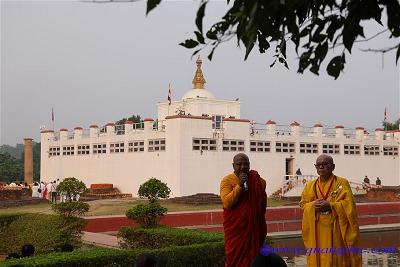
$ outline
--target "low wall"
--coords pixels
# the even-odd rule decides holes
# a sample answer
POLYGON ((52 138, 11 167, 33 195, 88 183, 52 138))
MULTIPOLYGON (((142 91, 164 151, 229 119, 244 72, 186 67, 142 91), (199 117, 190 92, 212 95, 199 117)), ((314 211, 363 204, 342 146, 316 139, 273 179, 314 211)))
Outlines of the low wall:
POLYGON ((13 188, 0 188, 0 201, 15 200, 19 200, 25 198, 31 197, 32 192, 31 189, 27 188, 21 188, 15 187, 13 188))
MULTIPOLYGON (((193 228, 214 231, 222 231, 222 225, 223 221, 222 210, 215 210, 213 211, 187 212, 173 212, 169 213, 159 221, 161 224, 165 224, 173 227, 198 226, 193 228)), ((360 225, 372 225, 400 223, 400 202, 383 202, 379 203, 357 203, 358 221, 360 225)), ((302 211, 299 207, 295 206, 289 207, 275 207, 267 208, 266 216, 267 222, 267 229, 268 233, 274 232, 291 231, 301 230, 302 211)), ((116 231, 123 226, 134 226, 138 224, 124 216, 96 216, 86 218, 87 224, 84 231, 93 232, 99 232, 116 231)))

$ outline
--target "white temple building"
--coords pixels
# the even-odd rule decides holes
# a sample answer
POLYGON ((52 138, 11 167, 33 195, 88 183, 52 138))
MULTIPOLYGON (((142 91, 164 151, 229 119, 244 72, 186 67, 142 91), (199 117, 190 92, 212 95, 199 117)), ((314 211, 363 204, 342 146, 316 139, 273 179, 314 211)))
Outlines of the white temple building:
POLYGON ((400 131, 385 131, 381 129, 369 131, 361 127, 354 129, 348 129, 340 125, 330 128, 317 124, 311 127, 304 127, 295 122, 288 126, 278 125, 272 120, 260 124, 240 117, 240 101, 216 99, 212 93, 206 89, 201 66, 202 62, 199 57, 196 62, 197 68, 193 81, 193 88, 184 94, 181 100, 157 104, 158 118, 154 120, 147 117, 141 124, 128 121, 123 125, 107 124, 102 128, 92 124, 87 130, 76 126, 72 132, 62 128, 58 133, 48 130, 41 130, 41 180, 50 181, 58 178, 75 177, 83 181, 88 187, 94 183, 111 183, 125 193, 131 193, 136 197, 139 186, 149 178, 155 177, 167 183, 171 190, 171 197, 190 195, 198 193, 219 193, 220 180, 232 171, 232 158, 236 153, 243 152, 250 156, 251 168, 258 171, 267 181, 267 193, 270 194, 289 184, 285 181, 300 168, 302 174, 316 175, 314 165, 317 155, 324 153, 333 156, 336 166, 335 174, 355 183, 361 183, 365 175, 369 177, 372 184, 379 175, 383 185, 400 185, 399 155, 400 131))

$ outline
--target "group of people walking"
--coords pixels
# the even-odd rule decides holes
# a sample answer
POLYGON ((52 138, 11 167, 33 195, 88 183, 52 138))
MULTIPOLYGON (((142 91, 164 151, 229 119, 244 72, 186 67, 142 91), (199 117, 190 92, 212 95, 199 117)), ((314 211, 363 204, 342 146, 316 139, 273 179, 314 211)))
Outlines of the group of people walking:
MULTIPOLYGON (((299 205, 303 212, 302 223, 302 236, 305 249, 311 252, 306 254, 308 267, 362 267, 362 260, 359 245, 359 228, 355 201, 348 180, 333 174, 335 166, 332 156, 320 155, 316 160, 315 167, 319 177, 307 183, 302 193, 299 205), (349 253, 335 253, 339 249, 353 250, 349 253)), ((225 267, 286 266, 285 262, 275 253, 264 255, 263 250, 266 234, 266 204, 267 198, 265 189, 267 182, 254 170, 250 170, 250 162, 247 154, 239 153, 233 159, 233 172, 222 179, 220 186, 220 194, 223 205, 223 223, 225 243, 225 252, 226 258, 225 267), (260 256, 264 264, 260 265, 260 256)))
POLYGON ((57 191, 57 187, 59 183, 59 178, 57 181, 55 180, 52 182, 44 183, 46 182, 34 182, 34 183, 31 189, 32 189, 32 197, 39 198, 47 199, 56 204, 58 195, 57 191))

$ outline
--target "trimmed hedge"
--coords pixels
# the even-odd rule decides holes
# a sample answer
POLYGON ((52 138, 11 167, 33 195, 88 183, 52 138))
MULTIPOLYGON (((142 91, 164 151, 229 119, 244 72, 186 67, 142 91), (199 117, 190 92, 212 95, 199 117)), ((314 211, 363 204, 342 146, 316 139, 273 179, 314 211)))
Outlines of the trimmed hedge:
POLYGON ((3 230, 10 224, 14 221, 16 220, 24 214, 20 213, 17 213, 13 214, 4 214, 0 215, 0 233, 3 230))
POLYGON ((173 228, 165 226, 160 226, 152 228, 143 228, 121 227, 118 233, 119 243, 122 248, 132 249, 141 248, 161 248, 174 245, 177 246, 182 246, 212 242, 223 241, 224 237, 223 233, 215 233, 197 230, 173 228))
POLYGON ((212 242, 212 243, 188 245, 189 246, 172 246, 160 249, 151 250, 147 249, 125 250, 103 249, 98 249, 80 250, 68 253, 53 253, 46 255, 14 260, 10 260, 0 263, 0 267, 16 264, 20 264, 29 267, 90 267, 94 266, 99 267, 133 267, 138 256, 142 254, 152 254, 157 258, 159 267, 175 267, 179 266, 196 267, 219 267, 224 265, 225 255, 223 242, 212 242))
POLYGON ((68 224, 64 224, 62 219, 58 216, 54 215, 40 214, 23 214, 19 215, 11 215, 9 218, 3 217, 3 222, 7 222, 7 226, 0 229, 0 254, 16 253, 20 254, 22 246, 26 244, 32 244, 35 248, 35 254, 42 254, 52 252, 59 248, 66 243, 72 243, 75 247, 79 247, 81 244, 81 238, 79 230, 82 226, 83 219, 78 219, 75 221, 68 224))

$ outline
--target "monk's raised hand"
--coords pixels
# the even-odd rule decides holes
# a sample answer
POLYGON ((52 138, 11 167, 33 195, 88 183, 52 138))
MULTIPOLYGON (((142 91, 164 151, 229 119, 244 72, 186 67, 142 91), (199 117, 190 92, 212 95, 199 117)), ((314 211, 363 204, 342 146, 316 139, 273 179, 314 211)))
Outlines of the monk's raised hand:
POLYGON ((248 181, 248 177, 247 173, 243 172, 241 174, 240 172, 238 179, 239 177, 239 184, 243 189, 244 187, 244 183, 248 181))

